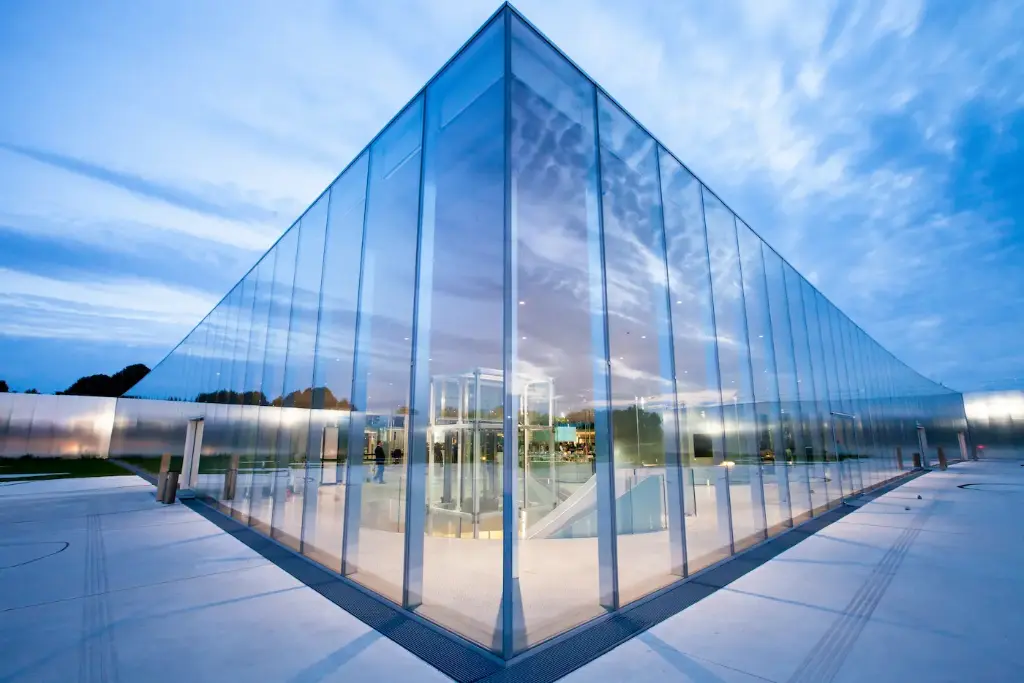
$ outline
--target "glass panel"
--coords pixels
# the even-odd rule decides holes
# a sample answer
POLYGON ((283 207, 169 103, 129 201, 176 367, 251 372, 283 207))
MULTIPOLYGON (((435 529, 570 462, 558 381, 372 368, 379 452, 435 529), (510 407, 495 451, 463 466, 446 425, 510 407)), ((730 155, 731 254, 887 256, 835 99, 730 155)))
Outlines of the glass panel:
POLYGON ((899 476, 900 472, 896 459, 897 434, 894 428, 892 396, 889 381, 884 350, 876 343, 872 341, 870 345, 870 359, 876 390, 878 410, 882 425, 881 447, 883 451, 883 455, 887 463, 887 470, 890 478, 899 476))
POLYGON ((813 514, 818 514, 826 508, 826 502, 823 478, 815 473, 815 463, 823 452, 822 431, 818 427, 820 420, 817 409, 807 327, 799 276, 788 263, 783 262, 784 278, 786 286, 796 364, 799 421, 798 428, 800 436, 791 486, 795 485, 801 492, 793 491, 794 498, 806 492, 808 502, 813 514))
MULTIPOLYGON (((236 357, 237 333, 244 283, 239 282, 222 305, 224 309, 223 326, 223 343, 220 349, 220 358, 214 402, 204 429, 204 443, 210 446, 212 453, 201 460, 200 471, 208 473, 204 478, 204 490, 211 500, 219 503, 223 497, 223 489, 230 463, 231 440, 232 432, 229 416, 231 405, 231 393, 236 357)), ((221 511, 227 511, 227 508, 221 507, 221 511)))
POLYGON ((826 437, 833 460, 828 465, 828 475, 832 482, 829 488, 831 496, 851 495, 857 487, 851 476, 851 451, 848 433, 851 424, 841 399, 839 377, 837 370, 836 355, 829 310, 830 305, 818 291, 814 290, 813 295, 817 322, 821 343, 821 351, 827 388, 827 396, 830 415, 830 430, 826 437))
POLYGON ((757 450, 762 465, 767 529, 769 534, 774 534, 791 525, 789 503, 788 466, 785 456, 785 440, 782 433, 778 379, 766 276, 762 250, 762 241, 741 221, 737 226, 749 339, 755 411, 757 423, 757 450))
POLYGON ((229 317, 231 309, 230 301, 235 292, 234 288, 209 316, 210 336, 207 343, 209 356, 206 373, 206 387, 201 399, 205 406, 205 418, 202 445, 196 487, 196 494, 212 502, 216 501, 216 494, 220 472, 218 467, 219 457, 221 420, 219 413, 219 404, 222 399, 224 370, 228 337, 229 317))
POLYGON ((668 500, 677 501, 671 524, 679 526, 679 470, 672 377, 672 341, 669 319, 666 261, 657 143, 601 93, 598 103, 610 365, 613 448, 615 467, 616 529, 618 536, 618 583, 621 603, 632 601, 680 578, 683 572, 682 533, 671 539, 668 500))
POLYGON ((868 396, 868 387, 866 379, 866 369, 863 362, 863 351, 864 335, 852 322, 847 319, 846 324, 851 347, 851 361, 853 365, 856 382, 855 390, 857 395, 856 410, 859 431, 858 435, 863 438, 862 448, 867 457, 866 462, 870 464, 871 478, 872 485, 878 485, 884 478, 878 453, 875 442, 873 417, 868 396))
POLYGON ((602 526, 610 511, 598 506, 599 493, 611 495, 605 476, 608 464, 607 417, 607 356, 605 347, 594 93, 593 85, 513 16, 512 21, 512 248, 513 288, 510 294, 516 302, 512 334, 514 386, 510 391, 519 401, 517 498, 521 523, 517 573, 519 586, 515 647, 517 651, 604 612, 599 557, 612 532, 602 526), (554 477, 551 462, 554 456, 566 460, 554 477), (569 454, 555 456, 556 443, 566 443, 569 454))
POLYGON ((814 428, 821 435, 822 449, 813 466, 814 480, 822 482, 821 491, 825 498, 825 506, 837 506, 843 498, 838 474, 830 464, 835 458, 832 434, 832 409, 829 400, 829 386, 823 348, 824 344, 817 313, 817 291, 801 276, 800 283, 806 321, 811 361, 817 420, 814 428))
POLYGON ((335 571, 340 571, 342 547, 345 498, 344 475, 349 449, 348 439, 351 404, 352 374, 361 255, 368 154, 364 152, 332 186, 325 247, 319 330, 317 337, 313 400, 314 417, 311 421, 309 436, 311 444, 321 440, 323 464, 320 476, 320 485, 307 491, 307 514, 304 523, 303 552, 335 571), (314 491, 318 498, 314 507, 308 497, 314 491))
POLYGON ((422 592, 419 612, 486 647, 501 648, 500 611, 502 592, 502 537, 503 383, 505 130, 504 21, 500 16, 427 89, 423 203, 421 223, 416 341, 415 433, 409 442, 413 461, 426 466, 412 470, 424 478, 414 488, 425 501, 422 592), (445 399, 445 408, 439 413, 430 409, 432 395, 445 399))
POLYGON ((856 431, 855 407, 851 390, 850 361, 840 319, 841 313, 834 307, 830 307, 829 312, 830 329, 836 356, 839 387, 838 393, 842 412, 851 416, 843 421, 843 435, 850 462, 849 468, 853 490, 858 491, 863 490, 868 484, 864 474, 863 455, 856 431))
POLYGON ((418 217, 423 117, 422 97, 417 99, 381 134, 371 147, 360 291, 359 318, 352 400, 353 408, 349 439, 351 459, 357 458, 373 467, 372 477, 365 484, 361 475, 348 482, 349 508, 355 502, 358 511, 349 510, 353 522, 358 523, 357 537, 346 537, 348 566, 343 568, 355 580, 392 599, 400 601, 403 583, 405 462, 406 442, 405 417, 408 412, 414 284, 418 217))
POLYGON ((240 422, 249 336, 249 329, 251 325, 256 283, 255 271, 251 271, 243 280, 239 286, 239 294, 237 300, 237 322, 232 336, 230 373, 227 385, 228 391, 223 409, 225 428, 224 484, 220 494, 221 505, 227 513, 236 516, 242 515, 244 498, 238 497, 238 480, 241 454, 240 443, 243 431, 240 422))
POLYGON ((299 231, 297 223, 285 234, 273 248, 275 252, 274 269, 269 293, 270 298, 261 388, 266 404, 259 409, 257 419, 257 468, 260 476, 254 478, 250 511, 250 524, 269 535, 276 489, 280 491, 289 486, 287 460, 279 461, 280 448, 279 437, 282 425, 282 402, 287 351, 288 331, 299 231))
POLYGON ((872 362, 874 367, 883 424, 883 444, 884 454, 888 461, 890 476, 897 477, 901 475, 901 470, 897 461, 896 450, 899 443, 898 425, 896 419, 890 377, 888 372, 886 351, 879 344, 872 343, 872 362))
POLYGON ((781 439, 780 447, 782 456, 787 465, 790 492, 789 505, 793 523, 799 523, 810 515, 810 494, 807 468, 801 455, 804 451, 804 441, 799 396, 798 378, 788 292, 786 284, 784 262, 776 252, 765 244, 763 253, 774 344, 780 401, 781 439))
POLYGON ((765 538, 765 519, 753 395, 744 303, 742 274, 740 269, 735 216, 705 187, 703 192, 711 270, 722 399, 726 472, 729 482, 729 498, 732 514, 734 550, 742 548, 765 538))
POLYGON ((273 537, 298 550, 301 537, 303 501, 307 486, 319 486, 320 442, 308 440, 313 387, 313 368, 319 309, 319 297, 324 255, 324 247, 329 198, 329 192, 323 194, 306 212, 300 222, 290 314, 288 325, 288 342, 283 389, 280 403, 282 414, 278 461, 287 473, 287 489, 276 488, 273 518, 273 537), (312 478, 307 478, 307 464, 312 461, 312 478))
POLYGON ((267 402, 261 390, 268 319, 273 283, 274 251, 264 256, 250 275, 254 283, 253 289, 251 319, 246 354, 246 360, 238 414, 237 440, 237 452, 239 456, 238 478, 235 494, 236 498, 235 513, 240 520, 248 522, 254 486, 262 485, 263 475, 262 461, 257 458, 258 414, 261 406, 267 402))
POLYGON ((727 495, 727 468, 720 466, 724 461, 720 405, 721 400, 709 265, 700 184, 681 164, 662 148, 659 153, 667 248, 672 330, 680 447, 685 463, 684 500, 687 570, 692 573, 729 555, 731 551, 731 527, 727 495))

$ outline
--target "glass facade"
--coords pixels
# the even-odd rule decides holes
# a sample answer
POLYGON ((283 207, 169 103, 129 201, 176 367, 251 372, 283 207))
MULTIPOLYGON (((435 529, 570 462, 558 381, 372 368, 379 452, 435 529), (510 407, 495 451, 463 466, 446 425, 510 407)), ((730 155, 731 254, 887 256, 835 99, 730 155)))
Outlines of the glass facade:
MULTIPOLYGON (((901 474, 916 452, 933 458, 939 445, 953 457, 964 421, 961 395, 930 382, 891 356, 830 303, 662 145, 518 15, 507 6, 494 16, 342 173, 208 316, 118 405, 111 453, 123 456, 183 455, 189 420, 204 422, 195 493, 220 509, 381 596, 505 658, 637 600, 901 474)), ((0 428, 16 424, 13 415, 0 414, 0 428)))

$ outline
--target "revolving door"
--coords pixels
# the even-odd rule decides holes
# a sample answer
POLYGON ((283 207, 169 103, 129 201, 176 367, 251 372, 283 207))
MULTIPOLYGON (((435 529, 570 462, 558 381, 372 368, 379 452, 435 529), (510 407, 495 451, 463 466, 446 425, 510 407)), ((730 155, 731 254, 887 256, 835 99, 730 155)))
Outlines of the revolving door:
MULTIPOLYGON (((427 509, 426 532, 433 536, 484 539, 499 539, 502 534, 502 501, 503 489, 502 466, 506 452, 503 424, 504 385, 501 370, 479 368, 463 374, 432 377, 428 436, 427 509)), ((529 487, 529 454, 513 444, 509 446, 512 453, 518 452, 520 472, 525 465, 527 476, 522 478, 518 498, 520 507, 527 507, 530 497, 526 492, 529 487)), ((529 415, 525 400, 532 387, 542 386, 549 402, 554 399, 551 380, 522 379, 524 399, 520 415, 529 415)), ((552 411, 548 409, 542 425, 535 425, 534 430, 543 426, 545 434, 553 434, 552 411)))

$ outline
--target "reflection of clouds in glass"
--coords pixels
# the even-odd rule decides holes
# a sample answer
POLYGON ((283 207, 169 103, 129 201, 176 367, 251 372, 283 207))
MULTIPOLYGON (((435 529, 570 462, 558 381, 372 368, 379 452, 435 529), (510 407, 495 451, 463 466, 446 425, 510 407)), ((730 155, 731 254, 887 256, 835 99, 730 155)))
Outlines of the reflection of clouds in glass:
MULTIPOLYGON (((671 383, 671 379, 664 379, 658 374, 647 369, 640 368, 632 365, 630 361, 613 358, 611 362, 611 373, 614 381, 616 379, 627 380, 634 382, 638 385, 648 387, 654 387, 671 383)), ((641 358, 635 358, 636 361, 649 361, 649 359, 641 358)), ((618 395, 622 391, 616 391, 618 395)))
POLYGON ((590 407, 594 378, 592 326, 592 275, 589 264, 592 235, 588 235, 588 224, 595 217, 588 214, 588 203, 593 203, 594 161, 593 134, 589 129, 593 114, 582 97, 574 107, 564 100, 556 107, 521 80, 543 74, 535 64, 533 69, 518 73, 512 88, 512 163, 516 229, 517 299, 524 303, 517 307, 517 374, 553 378, 560 403, 558 410, 567 412, 590 407), (571 120, 565 112, 577 112, 580 120, 571 120))
POLYGON ((681 408, 697 406, 704 407, 715 405, 720 402, 720 395, 717 390, 705 389, 693 386, 687 386, 684 378, 681 380, 677 380, 677 400, 681 408))

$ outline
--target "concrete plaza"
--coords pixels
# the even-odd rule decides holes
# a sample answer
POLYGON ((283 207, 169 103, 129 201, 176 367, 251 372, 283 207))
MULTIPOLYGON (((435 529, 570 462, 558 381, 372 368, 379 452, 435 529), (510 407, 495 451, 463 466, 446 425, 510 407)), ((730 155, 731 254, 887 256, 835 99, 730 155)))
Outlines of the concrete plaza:
MULTIPOLYGON (((368 627, 189 508, 155 504, 152 487, 136 477, 0 483, 0 681, 343 681, 445 680, 440 673, 368 627)), ((1024 655, 1016 640, 1024 625, 1024 518, 1018 512, 1024 500, 1024 469, 1016 462, 963 463, 916 479, 870 502, 745 575, 566 677, 574 681, 874 681, 1007 681, 1022 678, 1024 655)))

